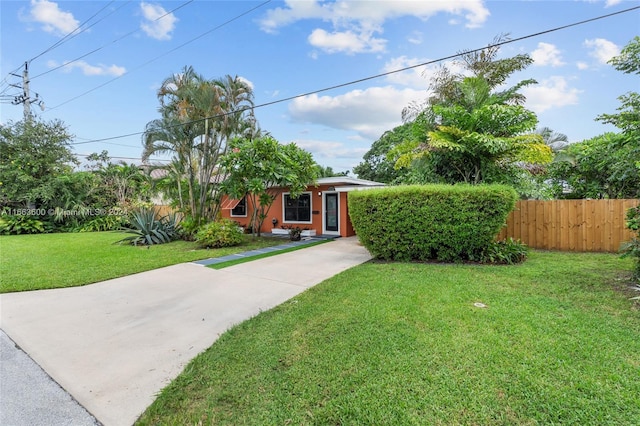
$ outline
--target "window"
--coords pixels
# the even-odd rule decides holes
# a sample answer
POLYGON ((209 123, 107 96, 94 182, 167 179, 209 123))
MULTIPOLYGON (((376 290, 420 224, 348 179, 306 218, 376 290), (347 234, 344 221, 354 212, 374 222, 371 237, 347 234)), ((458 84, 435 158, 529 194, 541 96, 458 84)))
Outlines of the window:
POLYGON ((231 216, 234 217, 245 217, 247 216, 246 203, 246 197, 243 197, 236 205, 232 210, 231 208, 231 216))
POLYGON ((292 197, 287 193, 283 194, 284 212, 284 222, 311 222, 311 193, 302 193, 297 199, 292 197))

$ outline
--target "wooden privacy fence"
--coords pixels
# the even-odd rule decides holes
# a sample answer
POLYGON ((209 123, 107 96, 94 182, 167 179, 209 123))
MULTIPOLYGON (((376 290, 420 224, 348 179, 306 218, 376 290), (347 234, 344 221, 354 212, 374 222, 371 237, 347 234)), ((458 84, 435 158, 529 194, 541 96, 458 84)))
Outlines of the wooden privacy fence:
POLYGON ((161 217, 171 213, 175 211, 175 209, 168 205, 155 205, 154 208, 156 211, 156 216, 161 217))
POLYGON ((605 200, 554 200, 550 201, 522 200, 517 202, 515 210, 509 214, 506 225, 498 235, 498 239, 511 238, 520 240, 530 247, 540 249, 585 252, 617 252, 622 242, 631 240, 633 233, 625 227, 625 219, 627 210, 640 204, 639 199, 607 199, 605 200))

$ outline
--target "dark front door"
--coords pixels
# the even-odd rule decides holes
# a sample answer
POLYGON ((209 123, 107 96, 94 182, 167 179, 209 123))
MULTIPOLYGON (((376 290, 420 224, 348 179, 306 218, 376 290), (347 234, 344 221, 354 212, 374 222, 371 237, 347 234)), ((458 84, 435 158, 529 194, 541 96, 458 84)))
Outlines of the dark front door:
POLYGON ((338 193, 325 193, 325 230, 329 232, 339 232, 338 217, 338 193))

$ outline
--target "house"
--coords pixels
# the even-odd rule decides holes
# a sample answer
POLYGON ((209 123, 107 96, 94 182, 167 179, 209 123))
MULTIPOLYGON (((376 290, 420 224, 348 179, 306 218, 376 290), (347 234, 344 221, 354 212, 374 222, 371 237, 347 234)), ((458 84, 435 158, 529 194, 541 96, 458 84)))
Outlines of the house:
MULTIPOLYGON (((306 230, 302 235, 337 235, 346 237, 355 235, 348 213, 347 195, 351 191, 384 186, 384 184, 376 182, 344 176, 317 179, 316 184, 310 186, 296 199, 290 197, 287 188, 278 188, 275 200, 261 228, 261 232, 287 233, 286 227, 296 226, 306 230)), ((222 217, 231 219, 247 227, 251 217, 250 205, 245 198, 240 200, 223 197, 221 206, 222 217)))

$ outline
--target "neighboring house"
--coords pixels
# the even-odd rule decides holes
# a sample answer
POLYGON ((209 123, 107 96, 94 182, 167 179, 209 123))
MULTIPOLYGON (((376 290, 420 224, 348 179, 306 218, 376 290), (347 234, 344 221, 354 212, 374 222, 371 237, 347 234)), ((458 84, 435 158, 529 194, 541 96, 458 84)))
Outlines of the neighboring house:
MULTIPOLYGON (((348 213, 347 197, 349 191, 385 186, 381 183, 349 177, 341 176, 317 179, 316 186, 311 185, 296 199, 291 198, 287 188, 279 188, 274 202, 261 228, 261 232, 287 233, 285 227, 296 226, 308 231, 302 235, 338 235, 346 237, 355 235, 348 213)), ((248 226, 251 215, 251 207, 245 198, 238 200, 224 196, 221 203, 223 217, 232 219, 244 226, 248 226)))

